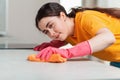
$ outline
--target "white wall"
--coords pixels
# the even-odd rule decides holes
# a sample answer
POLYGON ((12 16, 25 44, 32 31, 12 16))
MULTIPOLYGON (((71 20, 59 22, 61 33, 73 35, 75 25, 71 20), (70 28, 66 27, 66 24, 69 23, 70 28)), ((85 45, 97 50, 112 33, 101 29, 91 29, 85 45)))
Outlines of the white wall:
POLYGON ((120 8, 120 0, 107 0, 108 7, 116 7, 120 8))
POLYGON ((94 6, 101 7, 119 7, 120 9, 120 0, 82 0, 83 4, 82 5, 86 7, 96 7, 94 6))
POLYGON ((60 3, 63 7, 64 5, 64 7, 69 14, 70 9, 74 7, 82 6, 82 0, 60 0, 60 3))
POLYGON ((97 7, 107 7, 108 5, 107 6, 108 2, 107 4, 108 0, 97 0, 97 7))
POLYGON ((115 7, 120 8, 120 0, 97 0, 98 2, 97 1, 97 6, 102 7, 109 7, 107 8, 111 7, 114 8, 115 7))
POLYGON ((58 1, 60 0, 7 0, 7 6, 8 4, 7 9, 7 32, 8 36, 22 40, 25 42, 34 43, 40 43, 44 41, 49 41, 50 39, 46 36, 40 33, 35 26, 35 17, 38 10, 41 6, 42 5, 47 2, 52 1, 60 2, 58 1))

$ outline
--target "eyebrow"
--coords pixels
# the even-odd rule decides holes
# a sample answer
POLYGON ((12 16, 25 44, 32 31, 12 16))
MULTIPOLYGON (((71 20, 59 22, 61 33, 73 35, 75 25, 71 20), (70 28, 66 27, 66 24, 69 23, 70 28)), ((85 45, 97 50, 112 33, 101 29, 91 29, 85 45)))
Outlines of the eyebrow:
POLYGON ((47 28, 51 21, 50 21, 46 24, 46 28, 47 28))
MULTIPOLYGON (((46 24, 46 29, 50 23, 50 21, 46 24)), ((40 30, 44 33, 46 30, 40 30)))
POLYGON ((44 30, 42 31, 43 33, 47 31, 48 30, 44 30))
MULTIPOLYGON (((46 24, 46 28, 47 28, 51 21, 50 21, 46 24)), ((47 30, 42 30, 40 31, 45 32, 47 30)))

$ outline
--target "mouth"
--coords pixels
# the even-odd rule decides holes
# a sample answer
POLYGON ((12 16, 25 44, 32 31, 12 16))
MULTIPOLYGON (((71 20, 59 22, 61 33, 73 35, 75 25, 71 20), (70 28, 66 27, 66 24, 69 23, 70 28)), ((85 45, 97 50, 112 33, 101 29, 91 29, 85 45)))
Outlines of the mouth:
POLYGON ((59 33, 55 38, 58 39, 60 35, 59 33))

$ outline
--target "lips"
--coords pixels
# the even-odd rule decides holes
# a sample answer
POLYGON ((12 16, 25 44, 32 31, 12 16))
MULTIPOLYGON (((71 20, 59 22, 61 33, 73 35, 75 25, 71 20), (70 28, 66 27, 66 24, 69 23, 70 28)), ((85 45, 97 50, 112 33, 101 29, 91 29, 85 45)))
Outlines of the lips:
POLYGON ((57 35, 56 36, 55 38, 57 38, 55 39, 59 38, 59 34, 57 35))

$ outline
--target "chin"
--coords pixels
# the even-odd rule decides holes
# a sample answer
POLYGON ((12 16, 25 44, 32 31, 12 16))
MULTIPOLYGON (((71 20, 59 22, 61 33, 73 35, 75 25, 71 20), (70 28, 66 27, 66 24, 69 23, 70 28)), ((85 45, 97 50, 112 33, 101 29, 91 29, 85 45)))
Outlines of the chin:
POLYGON ((67 39, 65 38, 62 38, 58 40, 62 41, 65 41, 67 39))
POLYGON ((60 37, 55 40, 65 41, 67 37, 63 36, 60 37))
POLYGON ((63 41, 65 40, 61 40, 59 41, 63 41))
POLYGON ((59 38, 53 40, 57 40, 64 41, 64 39, 59 39, 61 38, 57 39, 59 38))

